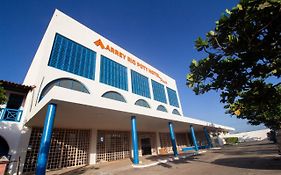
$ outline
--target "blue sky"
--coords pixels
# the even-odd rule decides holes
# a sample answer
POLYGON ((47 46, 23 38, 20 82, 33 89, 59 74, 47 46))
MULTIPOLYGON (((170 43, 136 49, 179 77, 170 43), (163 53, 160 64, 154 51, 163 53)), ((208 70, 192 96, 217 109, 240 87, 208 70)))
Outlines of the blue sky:
POLYGON ((189 65, 192 59, 198 59, 203 57, 203 53, 198 53, 194 48, 194 40, 200 36, 204 37, 205 33, 214 28, 215 22, 226 8, 231 8, 239 1, 235 0, 189 0, 118 0, 108 0, 104 1, 96 0, 84 0, 80 1, 69 0, 65 1, 61 0, 53 1, 27 1, 3 0, 0 6, 0 59, 1 63, 0 78, 1 79, 22 83, 25 75, 29 67, 42 38, 53 13, 56 8, 60 10, 128 51, 167 74, 176 80, 183 110, 186 116, 192 117, 234 127, 239 131, 247 131, 262 128, 262 126, 254 127, 246 124, 246 120, 239 120, 224 113, 223 105, 219 103, 219 95, 215 92, 210 92, 204 95, 196 96, 191 89, 187 88, 185 84, 185 79, 189 69, 189 65))

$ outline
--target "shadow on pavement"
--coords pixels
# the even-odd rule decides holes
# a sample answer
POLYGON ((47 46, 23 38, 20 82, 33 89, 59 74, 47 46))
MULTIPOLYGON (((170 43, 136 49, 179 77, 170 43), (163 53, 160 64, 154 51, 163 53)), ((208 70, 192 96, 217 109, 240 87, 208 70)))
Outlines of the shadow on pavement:
POLYGON ((212 162, 214 164, 225 166, 241 168, 253 169, 270 170, 281 170, 281 159, 270 156, 271 157, 236 157, 228 158, 218 159, 212 162))

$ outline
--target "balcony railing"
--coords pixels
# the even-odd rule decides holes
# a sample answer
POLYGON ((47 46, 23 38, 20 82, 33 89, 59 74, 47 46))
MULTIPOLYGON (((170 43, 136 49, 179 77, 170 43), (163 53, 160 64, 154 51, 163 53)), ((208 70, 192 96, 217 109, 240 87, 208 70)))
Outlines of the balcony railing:
POLYGON ((0 121, 5 121, 20 122, 22 114, 22 112, 24 111, 20 110, 5 108, 0 108, 0 121))

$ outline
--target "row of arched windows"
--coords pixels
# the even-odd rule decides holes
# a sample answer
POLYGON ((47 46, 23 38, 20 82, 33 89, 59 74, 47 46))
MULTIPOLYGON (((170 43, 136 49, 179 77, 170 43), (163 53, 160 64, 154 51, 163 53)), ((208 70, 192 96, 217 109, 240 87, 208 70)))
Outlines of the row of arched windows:
MULTIPOLYGON (((49 92, 52 87, 57 86, 61 87, 78 91, 90 94, 90 93, 86 87, 80 82, 76 80, 68 78, 61 78, 52 81, 45 86, 41 92, 41 94, 39 98, 39 101, 49 92)), ((120 93, 113 91, 108 91, 102 95, 102 97, 118 101, 122 102, 127 103, 124 97, 120 93)), ((151 108, 147 101, 143 99, 140 99, 135 102, 135 105, 148 108, 151 108)), ((167 112, 168 112, 166 108, 162 105, 159 105, 157 108, 158 111, 167 112)), ((179 111, 177 109, 173 109, 172 114, 180 115, 179 111)))

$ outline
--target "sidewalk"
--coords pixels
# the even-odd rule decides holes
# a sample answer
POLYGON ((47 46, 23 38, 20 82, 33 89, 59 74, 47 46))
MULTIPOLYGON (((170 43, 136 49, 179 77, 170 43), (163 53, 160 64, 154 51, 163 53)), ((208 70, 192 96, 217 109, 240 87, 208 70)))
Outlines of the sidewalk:
POLYGON ((119 160, 111 162, 106 162, 94 165, 76 167, 66 168, 59 170, 54 171, 50 171, 45 174, 50 175, 64 175, 85 174, 89 174, 107 175, 111 175, 112 173, 116 173, 137 168, 141 168, 140 169, 159 165, 160 164, 164 164, 168 162, 178 161, 180 159, 186 159, 192 156, 199 154, 201 154, 207 152, 203 150, 197 153, 194 151, 189 151, 186 153, 180 153, 178 157, 179 158, 174 158, 173 154, 159 155, 155 155, 145 156, 139 157, 140 161, 140 165, 133 165, 131 159, 127 159, 119 160))
MULTIPOLYGON (((238 175, 281 175, 281 157, 278 155, 277 146, 267 142, 256 142, 252 143, 246 143, 233 146, 224 146, 221 150, 215 149, 209 150, 205 153, 192 156, 189 156, 194 153, 181 154, 180 156, 186 156, 178 159, 173 159, 173 155, 157 156, 152 156, 140 157, 141 165, 149 165, 158 162, 157 165, 141 168, 134 168, 130 159, 121 160, 112 162, 104 163, 93 166, 82 167, 82 168, 66 172, 58 171, 56 173, 52 172, 52 175, 56 175, 60 174, 65 175, 118 175, 170 175, 176 174, 179 175, 206 175, 204 174, 213 175, 227 175, 231 174, 238 175)), ((46 174, 51 175, 51 172, 46 174)))

